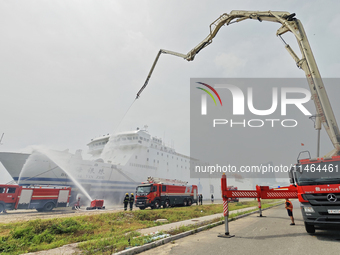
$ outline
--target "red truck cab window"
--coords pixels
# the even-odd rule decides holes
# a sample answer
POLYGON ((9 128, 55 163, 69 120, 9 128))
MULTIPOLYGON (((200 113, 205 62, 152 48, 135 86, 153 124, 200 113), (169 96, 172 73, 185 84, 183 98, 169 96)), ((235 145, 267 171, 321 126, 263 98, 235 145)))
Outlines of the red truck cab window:
POLYGON ((0 187, 0 194, 3 193, 5 193, 5 188, 4 187, 0 187))
POLYGON ((16 189, 17 188, 8 188, 7 193, 13 194, 14 192, 15 194, 16 189))

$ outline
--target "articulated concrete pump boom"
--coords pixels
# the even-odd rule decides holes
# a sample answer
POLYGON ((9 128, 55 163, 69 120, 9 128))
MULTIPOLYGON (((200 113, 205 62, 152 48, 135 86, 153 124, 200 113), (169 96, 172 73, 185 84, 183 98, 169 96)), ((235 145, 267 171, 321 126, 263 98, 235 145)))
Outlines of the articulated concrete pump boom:
POLYGON ((161 49, 158 53, 150 71, 144 84, 137 94, 136 99, 138 98, 147 85, 160 56, 163 53, 177 56, 187 60, 188 61, 192 61, 199 52, 210 44, 222 26, 227 25, 249 19, 257 20, 261 22, 264 21, 276 22, 282 25, 277 31, 276 35, 280 37, 284 43, 286 49, 295 61, 297 66, 305 72, 314 102, 316 109, 316 128, 320 129, 322 123, 334 147, 334 149, 325 156, 328 157, 336 155, 340 155, 340 132, 323 83, 305 32, 300 20, 296 19, 294 13, 271 11, 262 12, 254 11, 233 11, 228 14, 223 14, 210 25, 210 33, 205 39, 194 48, 186 54, 183 54, 167 50, 161 49), (291 48, 280 36, 287 32, 292 32, 295 36, 301 52, 301 57, 300 59, 291 48))

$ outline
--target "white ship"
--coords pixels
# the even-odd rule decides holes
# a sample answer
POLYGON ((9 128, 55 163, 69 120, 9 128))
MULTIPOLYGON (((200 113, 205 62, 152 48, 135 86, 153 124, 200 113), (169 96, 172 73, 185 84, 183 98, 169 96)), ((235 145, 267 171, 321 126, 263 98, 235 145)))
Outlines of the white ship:
POLYGON ((190 164, 193 159, 187 156, 178 153, 172 148, 165 145, 160 138, 151 137, 146 128, 128 132, 118 133, 112 137, 108 135, 93 139, 87 144, 89 148, 88 153, 92 155, 92 160, 84 160, 81 155, 81 151, 77 151, 74 155, 66 151, 61 152, 46 150, 39 150, 31 154, 0 152, 0 161, 15 181, 22 185, 42 184, 47 185, 67 185, 72 187, 73 193, 73 199, 77 194, 82 193, 73 180, 76 179, 89 194, 92 199, 98 198, 107 200, 111 200, 116 203, 120 202, 126 192, 134 192, 138 184, 146 180, 148 176, 187 181, 189 185, 198 185, 198 192, 203 194, 203 197, 208 198, 212 194, 220 196, 220 179, 190 179, 190 164))

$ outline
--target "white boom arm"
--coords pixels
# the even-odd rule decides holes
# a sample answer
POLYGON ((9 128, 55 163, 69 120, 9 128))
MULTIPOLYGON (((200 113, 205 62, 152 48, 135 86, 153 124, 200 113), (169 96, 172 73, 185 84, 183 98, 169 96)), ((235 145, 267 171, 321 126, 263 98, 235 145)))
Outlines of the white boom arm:
POLYGON ((260 22, 265 21, 276 22, 282 25, 277 31, 276 35, 281 37, 281 35, 287 32, 292 32, 296 37, 301 53, 301 58, 298 57, 288 44, 283 41, 287 50, 293 58, 299 68, 305 71, 308 82, 315 105, 317 113, 317 121, 322 123, 335 148, 325 156, 331 156, 340 154, 340 132, 322 80, 315 60, 302 24, 298 19, 294 18, 295 14, 291 14, 287 12, 268 11, 264 12, 252 11, 233 11, 229 14, 223 14, 210 25, 210 33, 205 39, 194 48, 186 54, 183 54, 171 51, 161 49, 158 53, 150 71, 144 84, 137 94, 136 98, 138 98, 147 85, 149 80, 161 54, 164 53, 173 55, 192 61, 199 52, 201 50, 212 43, 212 39, 215 37, 219 30, 223 25, 227 25, 249 19, 259 20, 260 22))

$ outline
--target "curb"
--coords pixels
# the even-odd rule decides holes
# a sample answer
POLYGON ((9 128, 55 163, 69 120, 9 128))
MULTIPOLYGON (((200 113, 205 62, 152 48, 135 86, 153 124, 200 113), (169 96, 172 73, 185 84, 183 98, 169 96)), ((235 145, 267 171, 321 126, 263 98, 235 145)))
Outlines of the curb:
MULTIPOLYGON (((191 230, 172 236, 150 243, 141 246, 135 247, 115 253, 113 254, 118 255, 131 255, 143 252, 144 251, 160 246, 179 239, 211 228, 224 224, 224 220, 221 221, 203 226, 196 229, 191 230)), ((229 222, 230 221, 236 220, 253 214, 258 213, 258 210, 255 211, 251 212, 234 217, 230 218, 229 222)), ((284 202, 269 207, 264 209, 261 210, 263 211, 284 204, 284 202)))

